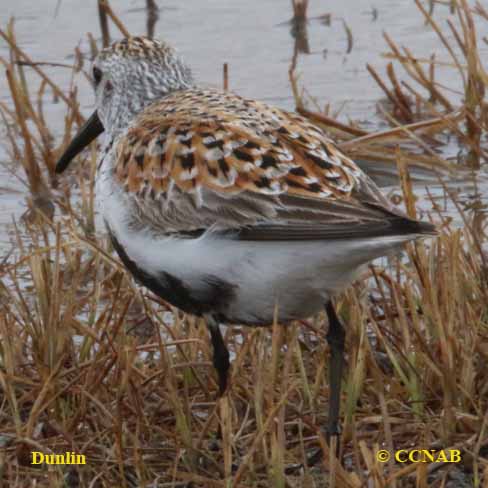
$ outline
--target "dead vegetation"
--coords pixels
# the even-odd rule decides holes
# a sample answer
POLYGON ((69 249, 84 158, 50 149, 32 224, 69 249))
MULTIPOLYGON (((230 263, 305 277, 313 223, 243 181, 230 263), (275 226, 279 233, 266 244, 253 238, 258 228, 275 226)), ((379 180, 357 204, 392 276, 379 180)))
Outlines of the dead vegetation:
POLYGON ((387 64, 386 80, 368 63, 367 69, 385 95, 387 103, 378 105, 379 114, 394 130, 381 133, 369 134, 353 125, 338 124, 334 117, 305 110, 306 102, 313 102, 305 90, 300 90, 296 73, 296 57, 292 60, 289 75, 298 111, 310 117, 332 133, 336 139, 348 141, 341 147, 354 158, 389 165, 396 161, 392 147, 406 145, 409 153, 414 142, 422 154, 414 153, 406 156, 407 164, 423 165, 447 168, 448 164, 436 153, 435 148, 442 144, 444 132, 454 136, 466 153, 457 163, 457 171, 463 167, 478 169, 487 159, 486 140, 482 141, 482 134, 486 133, 488 126, 488 105, 485 94, 488 83, 488 74, 484 68, 478 47, 481 40, 476 28, 474 17, 481 21, 488 22, 488 12, 478 1, 473 9, 465 0, 451 2, 453 19, 448 19, 445 26, 440 26, 432 15, 419 0, 414 2, 423 15, 426 23, 436 33, 450 60, 437 60, 435 55, 415 54, 406 46, 399 46, 386 31, 383 36, 390 50, 384 56, 393 61, 387 64), (453 69, 458 73, 462 95, 453 99, 452 91, 445 87, 436 73, 439 67, 453 69), (400 66, 408 79, 400 79, 397 73, 400 66), (446 31, 450 33, 455 41, 449 42, 446 31))
MULTIPOLYGON (((405 258, 380 263, 338 300, 338 310, 347 326, 347 370, 344 380, 342 465, 330 450, 320 429, 325 424, 328 398, 326 326, 324 315, 285 328, 277 325, 270 329, 226 328, 226 340, 233 357, 230 394, 218 401, 207 330, 201 320, 180 313, 135 284, 113 255, 103 235, 95 234, 93 194, 96 156, 95 147, 69 177, 58 183, 53 172, 56 157, 82 119, 74 84, 68 94, 63 93, 34 61, 17 46, 12 23, 0 35, 11 46, 10 59, 0 59, 7 72, 14 109, 0 101, 11 159, 22 165, 32 197, 32 217, 15 226, 12 251, 0 267, 0 487, 40 486, 283 487, 338 487, 481 486, 488 481, 488 271, 486 209, 460 201, 456 193, 444 186, 443 196, 431 195, 431 218, 440 224, 441 236, 427 246, 421 243, 409 247, 405 258), (380 463, 375 456, 379 450, 415 449, 461 449, 461 464, 380 463), (43 103, 48 89, 66 105, 64 136, 56 142, 44 118, 43 103), (85 466, 31 466, 32 450, 48 453, 72 451, 88 456, 85 466), (456 229, 441 210, 446 205, 454 205, 464 225, 456 229), (324 450, 323 464, 308 468, 305 461, 319 444, 324 450), (24 69, 34 69, 41 79, 36 92, 25 83, 24 69)), ((396 196, 414 216, 416 205, 407 167, 417 165, 443 175, 480 165, 486 155, 481 135, 486 133, 486 75, 477 56, 471 16, 488 17, 480 3, 473 10, 463 1, 455 2, 451 29, 465 58, 453 55, 452 64, 464 82, 465 100, 456 105, 435 81, 436 59, 423 60, 400 48, 386 35, 392 61, 385 81, 370 69, 390 101, 382 113, 392 128, 375 134, 338 121, 329 114, 307 110, 291 69, 298 110, 328 129, 352 157, 389 167, 399 165, 402 193, 396 196), (455 136, 468 155, 465 162, 445 161, 436 150, 447 133, 455 136), (401 81, 393 67, 401 63, 410 77, 401 81), (415 83, 428 92, 421 95, 415 83)), ((125 29, 107 2, 99 2, 100 7, 120 29, 125 29)), ((418 2, 427 19, 442 41, 444 30, 418 2)), ((73 68, 73 75, 84 68, 78 52, 73 68)))

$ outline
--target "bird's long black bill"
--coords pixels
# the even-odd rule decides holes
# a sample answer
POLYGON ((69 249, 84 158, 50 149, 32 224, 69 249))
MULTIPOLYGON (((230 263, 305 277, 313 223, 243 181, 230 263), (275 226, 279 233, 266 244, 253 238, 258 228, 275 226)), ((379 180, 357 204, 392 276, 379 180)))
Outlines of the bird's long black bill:
POLYGON ((56 165, 56 173, 62 173, 68 166, 71 161, 75 157, 91 142, 105 130, 97 114, 96 110, 80 129, 58 161, 56 165))

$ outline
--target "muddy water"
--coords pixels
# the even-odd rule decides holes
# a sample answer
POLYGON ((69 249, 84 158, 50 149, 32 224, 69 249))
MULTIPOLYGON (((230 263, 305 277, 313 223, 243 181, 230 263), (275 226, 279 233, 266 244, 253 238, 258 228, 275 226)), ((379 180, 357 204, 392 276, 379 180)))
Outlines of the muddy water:
MULTIPOLYGON (((288 77, 288 70, 295 47, 295 41, 288 21, 292 15, 291 2, 287 0, 248 0, 244 1, 212 0, 157 0, 160 15, 154 27, 155 36, 174 44, 194 70, 195 78, 205 85, 222 87, 222 63, 229 63, 230 88, 240 94, 264 100, 287 109, 293 109, 294 104, 288 77)), ((299 53, 297 67, 301 83, 323 108, 327 103, 341 112, 341 118, 360 120, 368 130, 379 126, 379 119, 375 117, 375 104, 383 95, 365 68, 366 63, 373 64, 382 74, 388 61, 380 55, 388 49, 381 33, 386 30, 397 43, 407 45, 416 55, 426 57, 435 52, 438 60, 449 60, 436 35, 425 25, 421 13, 410 0, 310 0, 309 21, 306 27, 307 43, 301 43, 302 50, 309 53, 299 53), (352 35, 348 37, 346 25, 352 35)), ((73 63, 73 48, 78 45, 83 52, 89 53, 86 33, 91 32, 98 39, 100 31, 96 1, 82 2, 75 0, 1 0, 0 25, 4 27, 11 16, 16 17, 15 28, 19 44, 34 61, 73 63)), ((0 246, 8 241, 5 226, 24 211, 26 191, 21 181, 22 173, 12 174, 8 154, 0 147, 0 202, 0 246)), ((145 0, 118 0, 111 3, 132 34, 146 34, 148 20, 145 0)), ((61 103, 55 104, 47 95, 45 109, 49 124, 54 128, 62 126, 65 108, 61 103)), ((91 87, 81 74, 76 77, 83 112, 89 115, 93 101, 91 87)), ((70 70, 57 66, 45 70, 64 90, 70 86, 70 70)), ((446 69, 437 73, 444 85, 459 89, 460 85, 455 70, 446 69)), ((448 7, 436 5, 436 18, 442 25, 449 16, 448 7)), ((0 80, 0 100, 10 103, 6 81, 3 76, 0 80)), ((0 56, 7 56, 8 51, 4 42, 0 40, 0 56)), ((32 74, 29 80, 34 90, 38 85, 38 78, 32 74)), ((484 45, 482 59, 488 59, 488 46, 484 45)), ((114 38, 120 37, 112 25, 111 32, 114 38)), ((457 147, 451 147, 452 155, 457 152, 457 147)))

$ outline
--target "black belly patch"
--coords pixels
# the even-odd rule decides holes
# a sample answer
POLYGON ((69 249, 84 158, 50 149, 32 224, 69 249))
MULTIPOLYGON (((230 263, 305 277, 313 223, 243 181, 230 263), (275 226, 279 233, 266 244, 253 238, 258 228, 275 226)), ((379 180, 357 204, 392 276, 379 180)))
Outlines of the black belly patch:
POLYGON ((225 316, 225 310, 234 297, 235 291, 235 286, 212 275, 208 275, 204 280, 204 286, 198 289, 193 289, 178 278, 166 272, 161 271, 153 275, 140 268, 127 254, 125 250, 107 225, 112 244, 122 262, 137 281, 167 302, 187 313, 200 316, 210 314, 220 317, 225 316))

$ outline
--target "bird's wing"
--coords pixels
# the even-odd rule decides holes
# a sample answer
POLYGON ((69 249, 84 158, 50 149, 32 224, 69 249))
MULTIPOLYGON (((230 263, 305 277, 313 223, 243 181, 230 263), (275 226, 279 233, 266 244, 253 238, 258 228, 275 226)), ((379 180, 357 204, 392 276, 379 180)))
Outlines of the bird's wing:
POLYGON ((394 210, 376 186, 354 163, 336 148, 321 129, 300 116, 225 92, 193 89, 174 93, 146 108, 115 143, 114 173, 118 182, 137 207, 143 218, 167 232, 196 231, 200 230, 235 231, 241 239, 260 240, 302 240, 414 233, 409 226, 413 222, 394 210))

